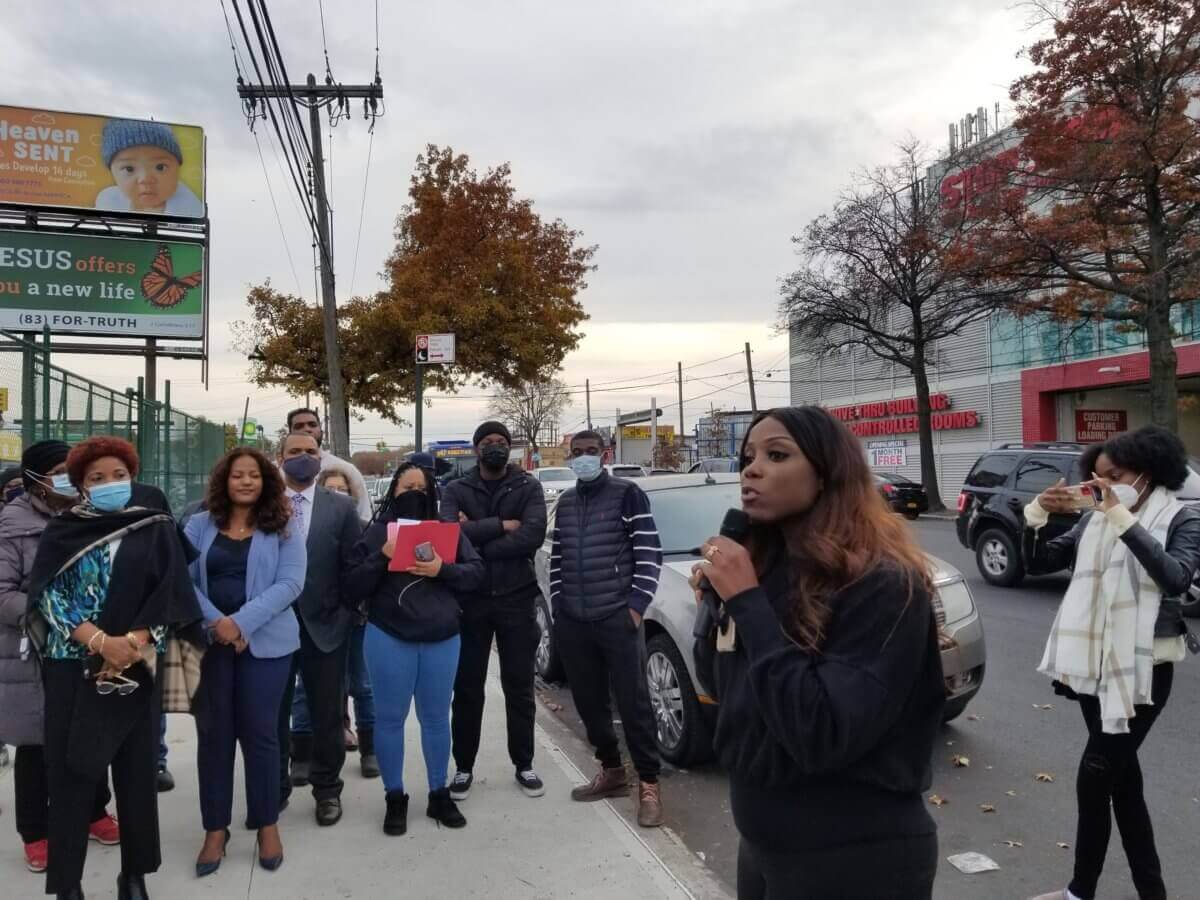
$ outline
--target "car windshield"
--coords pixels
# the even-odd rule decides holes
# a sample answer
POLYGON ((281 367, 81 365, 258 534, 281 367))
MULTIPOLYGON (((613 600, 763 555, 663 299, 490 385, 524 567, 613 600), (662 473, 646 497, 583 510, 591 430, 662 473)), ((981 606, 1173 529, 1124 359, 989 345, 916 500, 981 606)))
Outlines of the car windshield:
POLYGON ((701 545, 703 541, 719 532, 723 518, 728 509, 741 507, 739 482, 731 482, 711 485, 706 484, 652 491, 648 494, 665 555, 688 553, 701 545))
POLYGON ((574 472, 568 468, 547 468, 538 470, 538 476, 541 481, 573 481, 576 477, 574 472))

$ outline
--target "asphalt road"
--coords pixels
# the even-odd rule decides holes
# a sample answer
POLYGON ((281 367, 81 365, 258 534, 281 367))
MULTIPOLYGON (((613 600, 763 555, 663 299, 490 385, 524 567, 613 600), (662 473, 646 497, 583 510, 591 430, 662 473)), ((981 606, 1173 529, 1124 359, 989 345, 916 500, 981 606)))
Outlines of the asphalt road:
MULTIPOLYGON (((1015 900, 1063 887, 1070 878, 1075 826, 1074 778, 1086 733, 1077 706, 1053 694, 1048 681, 1034 670, 1066 581, 1064 577, 1031 580, 1018 590, 991 588, 978 575, 972 555, 958 545, 951 522, 924 520, 913 525, 925 549, 959 568, 967 578, 983 618, 988 650, 988 667, 983 688, 962 718, 945 727, 935 751, 933 789, 946 803, 931 810, 938 823, 942 863, 934 896, 942 900, 1015 900), (968 851, 982 852, 1000 864, 999 871, 963 876, 946 861, 947 856, 968 851), (970 759, 968 768, 955 767, 950 758, 958 753, 970 759), (1039 772, 1053 776, 1053 782, 1037 782, 1039 772)), ((1142 750, 1141 759, 1167 885, 1172 897, 1198 897, 1196 859, 1200 822, 1200 657, 1177 666, 1172 696, 1142 750)), ((669 826, 733 893, 738 837, 730 819, 725 775, 716 766, 708 765, 691 770, 664 772, 663 791, 669 826)), ((563 744, 584 772, 593 770, 566 686, 548 686, 539 693, 552 730, 576 738, 563 744)), ((1115 828, 1099 896, 1105 900, 1136 898, 1115 828)))

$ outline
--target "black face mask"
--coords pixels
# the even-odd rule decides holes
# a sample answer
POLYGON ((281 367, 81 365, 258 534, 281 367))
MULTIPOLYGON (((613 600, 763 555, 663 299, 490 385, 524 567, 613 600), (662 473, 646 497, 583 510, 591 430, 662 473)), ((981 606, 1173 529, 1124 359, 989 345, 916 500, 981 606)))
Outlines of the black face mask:
POLYGON ((480 458, 483 465, 492 470, 500 470, 507 466, 509 459, 509 451, 507 447, 493 444, 486 447, 480 452, 480 458))
POLYGON ((427 497, 424 491, 414 490, 404 492, 393 498, 391 508, 397 518, 420 520, 425 519, 428 509, 427 497))

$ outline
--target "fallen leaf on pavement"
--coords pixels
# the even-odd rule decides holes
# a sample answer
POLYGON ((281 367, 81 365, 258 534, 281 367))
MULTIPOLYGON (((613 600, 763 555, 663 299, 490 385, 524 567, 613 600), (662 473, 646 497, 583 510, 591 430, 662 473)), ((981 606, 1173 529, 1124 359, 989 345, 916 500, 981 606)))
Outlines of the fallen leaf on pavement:
POLYGON ((1008 790, 1010 791, 1006 791, 1006 795, 1010 797, 1016 797, 1018 793, 1014 790, 1008 790))
POLYGON ((970 763, 969 757, 960 754, 956 754, 950 758, 952 762, 956 767, 969 767, 970 763))
POLYGON ((1003 843, 1007 846, 1011 848, 1023 848, 1023 843, 1013 840, 1004 840, 1003 843))
POLYGON ((929 798, 929 802, 936 807, 942 807, 949 801, 937 794, 932 794, 929 798))
POLYGON ((1048 783, 1053 783, 1055 779, 1053 775, 1048 773, 1036 773, 1035 778, 1036 782, 1048 783))
POLYGON ((1060 849, 1068 849, 1071 847, 1068 843, 1059 841, 1061 842, 1056 842, 1056 846, 1060 849))
POLYGON ((980 721, 983 717, 976 714, 969 714, 966 718, 970 721, 980 721))
POLYGON ((994 805, 985 803, 986 804, 980 804, 980 810, 985 813, 993 813, 996 811, 996 807, 994 805))

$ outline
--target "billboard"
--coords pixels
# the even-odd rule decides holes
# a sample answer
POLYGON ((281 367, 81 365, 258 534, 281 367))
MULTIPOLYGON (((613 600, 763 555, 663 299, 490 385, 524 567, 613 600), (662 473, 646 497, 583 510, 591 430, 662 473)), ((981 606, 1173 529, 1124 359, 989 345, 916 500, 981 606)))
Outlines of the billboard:
POLYGON ((1128 415, 1126 410, 1101 410, 1075 409, 1076 427, 1076 440, 1083 443, 1094 443, 1104 441, 1128 430, 1128 415))
POLYGON ((0 203, 126 212, 171 218, 204 219, 204 136, 201 127, 6 106, 0 106, 0 203))
MULTIPOLYGON (((650 425, 623 425, 622 430, 622 438, 626 440, 650 440, 652 431, 650 425)), ((659 443, 671 443, 674 439, 674 425, 659 424, 657 431, 659 443)))
POLYGON ((83 234, 0 230, 0 328, 22 332, 40 331, 48 324, 52 333, 131 337, 202 338, 204 325, 204 249, 201 244, 83 234))

